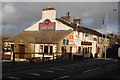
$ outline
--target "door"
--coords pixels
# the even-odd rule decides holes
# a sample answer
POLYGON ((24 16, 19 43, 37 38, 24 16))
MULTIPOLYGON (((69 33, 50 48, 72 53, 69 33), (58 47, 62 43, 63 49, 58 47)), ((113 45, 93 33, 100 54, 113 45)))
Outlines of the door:
POLYGON ((81 52, 81 47, 78 47, 78 54, 82 53, 81 52))
POLYGON ((70 53, 72 53, 72 47, 70 47, 70 53))
POLYGON ((47 54, 48 54, 48 46, 44 46, 44 53, 47 54))
POLYGON ((19 51, 20 55, 19 53, 19 58, 24 58, 24 54, 22 53, 25 53, 25 45, 21 45, 20 43, 19 47, 19 51))

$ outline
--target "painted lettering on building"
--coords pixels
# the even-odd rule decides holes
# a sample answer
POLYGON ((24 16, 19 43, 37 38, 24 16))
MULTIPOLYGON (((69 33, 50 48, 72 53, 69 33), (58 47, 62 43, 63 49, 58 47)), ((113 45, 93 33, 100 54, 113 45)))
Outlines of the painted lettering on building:
POLYGON ((81 45, 92 45, 92 42, 81 42, 81 45))
POLYGON ((55 30, 55 22, 52 22, 48 19, 46 19, 43 23, 39 23, 39 30, 55 30))

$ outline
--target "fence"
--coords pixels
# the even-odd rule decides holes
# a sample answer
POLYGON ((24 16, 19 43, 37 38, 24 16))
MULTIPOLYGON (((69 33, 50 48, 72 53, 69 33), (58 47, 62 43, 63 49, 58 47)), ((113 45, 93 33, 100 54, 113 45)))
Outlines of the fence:
POLYGON ((57 60, 71 60, 72 58, 72 54, 70 53, 52 53, 52 55, 49 55, 49 52, 48 54, 42 53, 13 53, 13 55, 12 62, 15 63, 15 58, 20 58, 15 55, 19 55, 17 54, 21 55, 19 54, 29 55, 29 58, 28 56, 24 58, 30 62, 35 61, 43 61, 54 60, 52 61, 57 60), (34 57, 30 55, 37 55, 36 54, 41 56, 36 56, 38 57, 34 56, 34 57))

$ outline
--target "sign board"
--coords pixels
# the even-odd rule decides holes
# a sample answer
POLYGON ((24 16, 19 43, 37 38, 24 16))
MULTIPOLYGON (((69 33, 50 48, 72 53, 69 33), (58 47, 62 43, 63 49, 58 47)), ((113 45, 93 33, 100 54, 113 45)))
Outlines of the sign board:
POLYGON ((73 45, 74 43, 74 41, 73 40, 69 40, 69 45, 73 45))
POLYGON ((73 39, 73 35, 71 35, 70 34, 69 39, 73 39))
POLYGON ((69 37, 69 45, 73 45, 74 44, 74 40, 73 42, 74 37, 75 36, 71 35, 69 37))
POLYGON ((92 42, 81 42, 81 45, 92 45, 92 42))
POLYGON ((43 23, 39 23, 39 30, 55 30, 55 22, 52 22, 48 19, 46 19, 43 23))
POLYGON ((103 44, 103 46, 108 46, 108 44, 103 44))
POLYGON ((67 39, 63 39, 63 45, 68 45, 69 44, 69 40, 67 39))

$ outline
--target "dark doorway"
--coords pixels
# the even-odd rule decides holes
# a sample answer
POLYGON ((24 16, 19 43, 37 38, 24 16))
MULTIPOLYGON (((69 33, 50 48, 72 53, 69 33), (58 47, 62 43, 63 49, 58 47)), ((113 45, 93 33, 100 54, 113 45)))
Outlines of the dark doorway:
POLYGON ((82 53, 81 52, 81 47, 78 47, 78 54, 82 53))
POLYGON ((70 47, 70 53, 72 53, 72 47, 70 47))
POLYGON ((50 46, 50 54, 54 53, 53 52, 53 46, 50 46))
POLYGON ((20 55, 19 53, 19 58, 24 58, 24 54, 22 53, 25 53, 25 45, 21 44, 19 46, 19 51, 20 55))
POLYGON ((44 46, 44 53, 48 54, 48 46, 44 46))
POLYGON ((11 44, 12 51, 14 51, 14 44, 11 44))
POLYGON ((65 54, 66 52, 66 46, 62 46, 62 53, 65 54))

